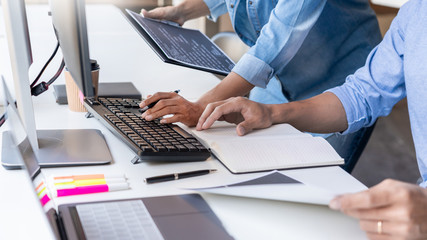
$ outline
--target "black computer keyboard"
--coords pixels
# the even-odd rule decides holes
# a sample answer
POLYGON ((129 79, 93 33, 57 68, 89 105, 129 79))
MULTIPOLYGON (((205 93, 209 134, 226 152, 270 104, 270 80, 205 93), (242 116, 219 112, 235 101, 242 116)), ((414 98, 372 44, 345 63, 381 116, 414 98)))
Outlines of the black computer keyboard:
POLYGON ((142 119, 139 106, 140 100, 134 99, 112 98, 100 98, 97 101, 89 99, 85 101, 88 111, 100 120, 117 136, 126 142, 138 155, 142 160, 151 161, 201 161, 205 160, 210 156, 210 152, 194 137, 180 127, 174 124, 161 124, 160 120, 148 121, 142 119))

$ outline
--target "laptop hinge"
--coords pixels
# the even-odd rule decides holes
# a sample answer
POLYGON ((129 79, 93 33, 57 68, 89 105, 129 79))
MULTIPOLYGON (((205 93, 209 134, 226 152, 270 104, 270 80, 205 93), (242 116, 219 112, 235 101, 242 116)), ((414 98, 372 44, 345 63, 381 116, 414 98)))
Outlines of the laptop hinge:
POLYGON ((60 217, 55 210, 56 209, 51 208, 46 214, 48 218, 50 224, 52 228, 55 235, 56 239, 66 240, 67 239, 62 221, 60 217))

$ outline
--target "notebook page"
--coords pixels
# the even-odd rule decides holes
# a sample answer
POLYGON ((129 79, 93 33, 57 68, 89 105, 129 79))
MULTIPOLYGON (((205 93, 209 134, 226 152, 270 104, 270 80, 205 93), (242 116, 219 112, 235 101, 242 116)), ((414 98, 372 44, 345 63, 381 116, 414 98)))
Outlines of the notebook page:
POLYGON ((292 126, 288 124, 277 124, 265 129, 253 130, 255 131, 251 132, 244 136, 238 136, 236 132, 236 125, 225 122, 215 122, 211 128, 206 130, 200 131, 195 130, 195 128, 192 129, 192 134, 198 138, 203 141, 210 147, 215 142, 242 141, 246 139, 265 139, 280 138, 311 137, 308 133, 303 133, 292 126))
POLYGON ((296 138, 268 139, 265 140, 251 139, 244 139, 240 141, 233 141, 215 142, 213 148, 215 154, 223 164, 233 172, 237 173, 259 171, 291 168, 340 164, 344 163, 343 159, 335 151, 326 140, 320 137, 301 138, 296 138))

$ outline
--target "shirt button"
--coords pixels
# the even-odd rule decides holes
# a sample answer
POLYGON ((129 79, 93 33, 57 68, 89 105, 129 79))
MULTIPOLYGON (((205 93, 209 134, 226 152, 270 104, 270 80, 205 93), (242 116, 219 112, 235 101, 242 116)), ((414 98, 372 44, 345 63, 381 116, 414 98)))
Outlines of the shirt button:
POLYGON ((249 5, 252 5, 252 1, 249 1, 249 5))
POLYGON ((230 7, 233 8, 234 8, 234 4, 231 4, 230 7))

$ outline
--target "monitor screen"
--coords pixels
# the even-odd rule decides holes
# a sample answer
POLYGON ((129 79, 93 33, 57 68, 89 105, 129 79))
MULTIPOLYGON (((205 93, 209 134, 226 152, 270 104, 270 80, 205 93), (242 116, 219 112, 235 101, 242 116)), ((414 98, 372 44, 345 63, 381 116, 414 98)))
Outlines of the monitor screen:
POLYGON ((85 0, 50 0, 50 6, 53 24, 63 55, 67 70, 69 71, 75 82, 86 98, 87 97, 94 97, 94 89, 91 76, 91 65, 89 55, 89 51, 85 10, 85 0))

